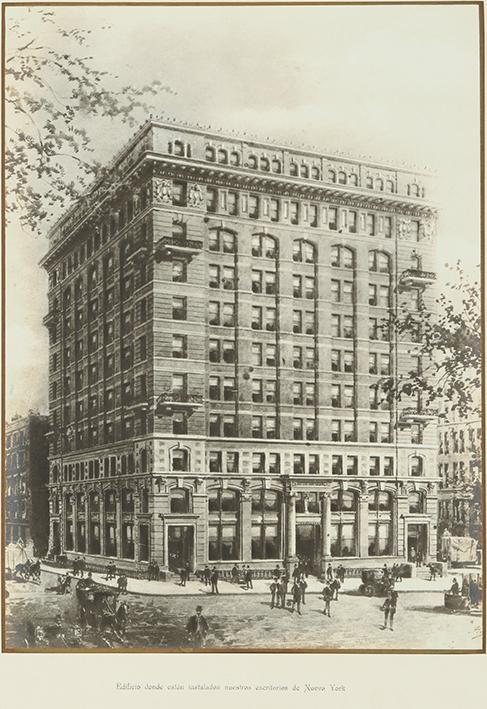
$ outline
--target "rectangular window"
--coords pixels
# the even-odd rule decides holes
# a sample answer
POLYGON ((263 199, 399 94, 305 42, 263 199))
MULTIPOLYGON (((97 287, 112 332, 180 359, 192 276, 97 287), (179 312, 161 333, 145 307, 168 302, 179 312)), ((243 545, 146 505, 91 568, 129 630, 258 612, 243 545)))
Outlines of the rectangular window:
POLYGON ((186 302, 187 302, 185 297, 172 297, 172 319, 177 320, 186 320, 187 316, 187 307, 186 302))
POLYGON ((277 311, 275 307, 270 308, 265 308, 265 329, 268 331, 276 331, 276 323, 277 311))
POLYGON ((209 358, 210 362, 220 362, 220 341, 216 339, 209 339, 209 358))
POLYGON ((391 432, 390 423, 388 422, 381 422, 379 427, 380 437, 380 442, 383 443, 387 443, 391 442, 391 432))
POLYGON ((305 311, 304 323, 305 327, 304 327, 306 335, 314 335, 316 331, 315 324, 315 313, 311 311, 305 311))
POLYGON ((346 373, 350 373, 353 372, 354 366, 354 359, 353 352, 351 351, 344 351, 343 354, 343 368, 346 373))
MULTIPOLYGON (((319 474, 319 456, 316 454, 311 454, 309 455, 308 464, 308 474, 319 474)), ((310 510, 308 505, 308 511, 313 511, 311 510, 310 510)), ((319 511, 318 509, 314 511, 319 511)))
POLYGON ((263 423, 262 416, 253 416, 251 420, 252 434, 252 438, 263 438, 263 423))
POLYGON ((343 303, 349 304, 353 303, 353 283, 350 281, 344 281, 342 284, 342 288, 341 299, 343 303))
POLYGON ((378 323, 376 318, 369 318, 369 339, 374 340, 378 340, 378 323))
POLYGON ((331 368, 333 372, 337 372, 341 371, 341 354, 340 350, 332 350, 331 353, 331 368))
POLYGON ((375 215, 370 213, 367 213, 366 218, 366 233, 369 235, 375 235, 375 215))
POLYGON ((389 456, 385 456, 387 457, 384 457, 384 465, 383 472, 384 476, 390 476, 394 475, 394 461, 393 457, 389 456))
POLYGON ((293 385, 292 389, 293 393, 293 404, 296 405, 301 405, 303 402, 303 386, 302 382, 294 382, 293 385))
POLYGON ((262 307, 258 306, 252 306, 251 317, 251 325, 252 329, 258 330, 262 330, 262 307))
POLYGON ((175 358, 187 358, 187 339, 185 335, 172 335, 172 356, 175 358))
POLYGON ((252 346, 251 356, 252 366, 262 366, 262 344, 258 343, 253 343, 252 346))
POLYGON ((302 296, 302 276, 298 275, 293 275, 293 297, 297 298, 301 298, 302 296))
POLYGON ((265 420, 266 430, 266 439, 275 439, 277 436, 277 421, 276 417, 272 416, 267 416, 265 420))
POLYGON ((209 400, 220 400, 220 378, 217 376, 209 376, 209 400))
POLYGON ((340 302, 340 281, 332 279, 331 282, 331 301, 334 302, 340 302))
POLYGON ((378 368, 377 363, 378 357, 377 353, 370 353, 369 356, 369 374, 375 375, 378 374, 378 368))
POLYGON ((305 422, 305 436, 306 440, 315 440, 316 438, 316 423, 314 419, 306 419, 305 422))
POLYGON ((238 452, 226 452, 226 468, 228 473, 234 473, 238 472, 239 466, 239 461, 238 452))
POLYGON ((341 441, 341 421, 339 420, 332 420, 331 423, 331 440, 336 442, 337 441, 341 441))
POLYGON ((262 283, 263 275, 262 271, 256 270, 252 270, 251 274, 252 292, 258 294, 262 293, 263 288, 262 287, 262 283))
POLYGON ((335 475, 341 475, 343 471, 342 464, 342 456, 338 455, 333 455, 332 458, 332 474, 335 475))
POLYGON ((223 380, 223 397, 225 401, 235 401, 236 394, 235 377, 225 377, 223 380))
POLYGON ((337 230, 338 220, 337 222, 338 212, 337 208, 332 207, 328 207, 328 226, 329 230, 337 230))
POLYGON ((172 430, 173 434, 180 435, 187 435, 187 415, 183 412, 173 413, 172 420, 172 430))
POLYGON ((305 406, 314 406, 316 403, 315 388, 315 384, 308 381, 305 385, 305 406))
POLYGON ((277 349, 276 345, 272 344, 265 344, 265 362, 266 366, 272 367, 276 367, 277 357, 277 349))
POLYGON ((351 442, 356 440, 355 425, 355 421, 345 421, 343 426, 344 430, 344 440, 347 442, 351 442))
POLYGON ((293 454, 293 473, 296 474, 301 475, 305 474, 305 456, 302 454, 293 454))
POLYGON ((382 286, 381 284, 379 291, 379 304, 381 307, 388 308, 390 307, 390 291, 389 286, 382 286))
POLYGON ((276 403, 276 380, 269 380, 265 382, 265 401, 268 403, 276 403))
POLYGON ((258 474, 263 474, 265 471, 265 453, 252 453, 252 472, 258 474))
POLYGON ((208 321, 210 325, 220 325, 220 302, 213 302, 209 301, 208 308, 209 319, 208 321))
POLYGON ((235 362, 235 345, 234 341, 224 340, 223 343, 223 362, 231 364, 235 362))
POLYGON ((259 218, 259 197, 255 195, 249 195, 248 204, 248 213, 250 218, 257 219, 259 218))
POLYGON ((269 203, 270 207, 269 216, 270 214, 270 220, 274 222, 280 221, 279 220, 279 200, 272 198, 271 198, 269 203))
POLYGON ((237 193, 229 191, 227 197, 227 207, 229 215, 238 215, 238 197, 237 193))
POLYGON ((346 474, 349 475, 357 475, 358 473, 358 457, 353 455, 354 456, 347 456, 346 461, 346 474))
POLYGON ((291 201, 289 205, 289 216, 291 224, 297 225, 299 221, 299 206, 298 202, 292 201, 291 201))
POLYGON ((231 415, 224 415, 223 418, 223 435, 226 437, 232 437, 236 436, 235 416, 231 415))
POLYGON ((302 369, 303 367, 303 354, 302 347, 297 346, 293 346, 293 367, 296 369, 302 369))
POLYGON ((343 337, 349 339, 353 338, 354 329, 353 322, 353 316, 344 315, 343 318, 343 328, 342 333, 343 337))
POLYGON ((222 322, 223 326, 230 327, 235 327, 235 307, 233 303, 223 303, 223 315, 222 322))
POLYGON ((302 312, 298 310, 293 310, 293 332, 296 333, 301 333, 302 331, 302 312))
POLYGON ((336 408, 340 408, 341 406, 341 388, 339 384, 333 384, 331 387, 331 403, 332 407, 336 408))
POLYGON ((210 264, 208 268, 209 280, 209 287, 214 288, 219 288, 220 284, 220 270, 219 266, 210 264))
POLYGON ((265 293, 271 295, 276 293, 276 272, 265 272, 265 293))
POLYGON ((357 231, 357 214, 355 211, 349 210, 348 213, 348 231, 351 233, 356 233, 357 231))
POLYGON ((384 220, 384 236, 387 238, 391 238, 392 234, 392 218, 385 215, 384 220))
POLYGON ((343 388, 343 397, 342 406, 345 408, 352 408, 354 404, 354 390, 353 386, 345 385, 343 388))
POLYGON ((275 453, 268 453, 268 458, 269 474, 280 474, 280 455, 275 453))
POLYGON ((332 337, 340 337, 341 335, 340 329, 341 321, 340 315, 336 314, 332 314, 331 319, 331 331, 332 337))
POLYGON ((303 440, 303 420, 301 419, 293 419, 293 439, 296 440, 303 440))
POLYGON ((305 347, 305 367, 307 370, 311 370, 315 368, 316 362, 316 355, 314 347, 305 347))
POLYGON ((391 372, 391 364, 390 355, 388 354, 381 354, 380 360, 381 362, 380 371, 381 375, 389 375, 391 372))
POLYGON ((379 476, 380 474, 380 458, 377 456, 371 456, 369 459, 369 475, 372 476, 379 476))
POLYGON ((186 282, 186 265, 184 261, 174 260, 172 263, 172 281, 179 283, 186 282))
POLYGON ((262 380, 258 379, 254 379, 252 382, 252 401, 255 403, 261 403, 263 400, 263 385, 262 380))
POLYGON ((370 422, 369 425, 369 442, 378 442, 378 423, 376 422, 370 422))

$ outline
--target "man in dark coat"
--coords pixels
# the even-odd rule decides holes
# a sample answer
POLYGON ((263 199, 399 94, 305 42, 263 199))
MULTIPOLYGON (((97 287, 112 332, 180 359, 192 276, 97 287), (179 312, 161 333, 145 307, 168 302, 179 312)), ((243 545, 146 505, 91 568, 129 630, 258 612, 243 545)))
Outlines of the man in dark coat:
POLYGON ((282 610, 286 608, 286 598, 288 590, 288 578, 285 574, 281 578, 279 585, 279 598, 282 610))
POLYGON ((297 607, 297 611, 300 616, 302 614, 300 609, 301 605, 301 589, 297 580, 295 580, 291 589, 292 601, 292 613, 296 605, 297 607))
POLYGON ((247 568, 245 574, 245 578, 246 588, 247 590, 252 589, 253 589, 253 575, 250 566, 247 566, 247 568))
POLYGON ((214 566, 211 573, 210 582, 211 580, 211 593, 214 594, 219 594, 218 586, 219 574, 218 570, 214 566))
POLYGON ((304 606, 305 602, 305 593, 308 585, 303 575, 298 582, 299 588, 300 586, 301 596, 301 602, 304 606))
POLYGON ((203 572, 203 577, 205 585, 205 586, 210 585, 211 577, 211 571, 208 565, 205 565, 203 572))
POLYGON ((208 623, 202 614, 202 606, 197 606, 195 615, 191 616, 187 624, 186 629, 194 646, 197 647, 204 647, 206 643, 206 639, 209 629, 208 623))
POLYGON ((333 579, 333 569, 331 564, 329 564, 326 571, 326 577, 328 582, 331 582, 333 579))
POLYGON ((274 579, 273 579, 270 585, 271 599, 271 610, 275 607, 279 607, 279 596, 278 592, 279 586, 278 582, 274 579), (277 595, 277 605, 276 602, 276 593, 277 595))
POLYGON ((331 617, 330 612, 330 607, 331 601, 333 597, 333 591, 328 583, 324 587, 322 592, 323 598, 325 605, 323 613, 329 617, 331 617))

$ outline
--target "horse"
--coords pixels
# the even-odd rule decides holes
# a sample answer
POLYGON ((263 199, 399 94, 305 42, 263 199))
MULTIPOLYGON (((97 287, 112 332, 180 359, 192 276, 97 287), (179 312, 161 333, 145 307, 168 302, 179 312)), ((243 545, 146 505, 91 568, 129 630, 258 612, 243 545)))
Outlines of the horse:
POLYGON ((14 572, 14 576, 17 580, 21 580, 25 581, 29 580, 30 570, 30 562, 28 561, 25 563, 20 563, 15 566, 14 572))
POLYGON ((37 561, 30 564, 29 569, 29 577, 30 577, 35 581, 40 581, 41 571, 41 566, 39 558, 37 561))

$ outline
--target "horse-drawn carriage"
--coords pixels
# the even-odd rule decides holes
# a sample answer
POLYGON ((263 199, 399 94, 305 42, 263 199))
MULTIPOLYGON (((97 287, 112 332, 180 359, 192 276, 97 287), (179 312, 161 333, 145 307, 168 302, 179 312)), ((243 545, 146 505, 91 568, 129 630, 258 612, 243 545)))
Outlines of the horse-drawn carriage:
POLYGON ((25 562, 16 564, 15 568, 11 576, 12 579, 18 581, 40 581, 40 577, 41 569, 39 560, 35 561, 28 559, 25 562))
POLYGON ((80 623, 82 627, 90 626, 96 629, 103 630, 109 627, 115 628, 117 625, 117 602, 118 592, 101 586, 85 586, 81 581, 77 583, 76 596, 78 603, 78 610, 80 623))

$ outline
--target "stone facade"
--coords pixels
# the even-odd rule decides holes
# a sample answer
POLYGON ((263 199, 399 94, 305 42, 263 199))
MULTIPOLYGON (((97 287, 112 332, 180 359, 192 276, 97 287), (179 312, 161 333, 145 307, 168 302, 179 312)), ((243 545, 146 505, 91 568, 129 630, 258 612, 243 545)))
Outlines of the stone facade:
POLYGON ((56 552, 83 553, 95 559, 113 556, 129 568, 155 558, 163 568, 176 568, 188 561, 193 568, 215 562, 223 568, 237 561, 267 568, 302 555, 319 570, 329 557, 356 563, 373 558, 404 558, 411 547, 420 547, 425 557, 436 558, 437 480, 435 414, 420 409, 419 402, 389 402, 381 394, 380 382, 422 365, 414 354, 415 343, 400 340, 386 322, 402 306, 414 311, 420 302, 433 309, 435 211, 429 203, 429 178, 400 169, 241 140, 149 121, 114 162, 112 183, 101 183, 52 230, 44 265, 49 274, 50 388, 51 443, 50 458, 51 545, 56 552))
POLYGON ((46 436, 49 426, 48 417, 30 413, 27 417, 13 419, 6 427, 6 445, 5 452, 6 474, 6 520, 6 543, 16 543, 21 540, 26 547, 28 553, 38 555, 46 553, 48 545, 48 492, 47 488, 48 476, 48 447, 46 436))

